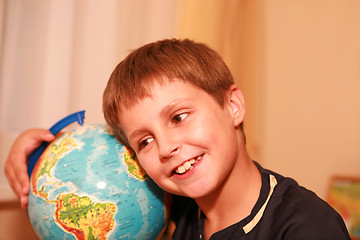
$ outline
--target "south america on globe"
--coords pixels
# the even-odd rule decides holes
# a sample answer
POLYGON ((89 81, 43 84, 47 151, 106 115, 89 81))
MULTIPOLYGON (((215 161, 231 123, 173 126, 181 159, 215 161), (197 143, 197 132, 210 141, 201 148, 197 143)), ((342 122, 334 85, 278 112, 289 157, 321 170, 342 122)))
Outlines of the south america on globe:
POLYGON ((159 239, 162 232, 166 226, 169 213, 170 197, 153 182, 142 168, 131 150, 117 142, 110 130, 104 125, 84 125, 68 131, 57 137, 44 151, 37 162, 31 174, 28 213, 29 220, 35 232, 39 239, 135 239, 139 240, 154 239, 159 239))

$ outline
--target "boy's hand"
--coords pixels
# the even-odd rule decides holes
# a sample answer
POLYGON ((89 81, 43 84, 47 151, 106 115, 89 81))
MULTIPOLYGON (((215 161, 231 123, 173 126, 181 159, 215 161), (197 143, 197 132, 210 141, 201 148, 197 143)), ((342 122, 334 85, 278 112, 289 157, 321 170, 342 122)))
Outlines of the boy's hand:
POLYGON ((23 209, 27 208, 29 189, 30 191, 29 177, 27 173, 27 159, 32 152, 38 147, 40 146, 43 141, 49 142, 54 140, 54 137, 49 130, 41 129, 30 129, 20 134, 14 142, 10 150, 7 160, 5 164, 5 174, 8 180, 9 184, 18 198, 20 202, 23 209))

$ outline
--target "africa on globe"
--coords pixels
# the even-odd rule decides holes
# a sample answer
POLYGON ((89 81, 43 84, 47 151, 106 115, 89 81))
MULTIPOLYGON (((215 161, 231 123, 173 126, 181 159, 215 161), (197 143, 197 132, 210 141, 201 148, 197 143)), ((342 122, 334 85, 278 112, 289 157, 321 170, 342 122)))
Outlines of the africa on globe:
POLYGON ((37 236, 41 239, 135 239, 142 240, 159 238, 167 223, 170 200, 169 195, 159 188, 147 175, 138 162, 133 152, 117 142, 109 129, 104 125, 84 125, 66 132, 61 135, 47 147, 37 162, 32 172, 30 180, 31 187, 29 196, 28 211, 29 220, 37 236))

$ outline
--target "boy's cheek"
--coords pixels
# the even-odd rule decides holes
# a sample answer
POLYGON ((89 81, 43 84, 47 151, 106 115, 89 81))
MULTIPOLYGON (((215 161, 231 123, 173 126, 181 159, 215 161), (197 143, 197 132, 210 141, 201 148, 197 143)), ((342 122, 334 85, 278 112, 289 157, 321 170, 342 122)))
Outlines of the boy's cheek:
POLYGON ((151 162, 147 160, 140 157, 138 157, 138 160, 143 169, 145 170, 148 175, 152 178, 152 176, 151 176, 154 170, 154 167, 152 163, 151 165, 151 162))

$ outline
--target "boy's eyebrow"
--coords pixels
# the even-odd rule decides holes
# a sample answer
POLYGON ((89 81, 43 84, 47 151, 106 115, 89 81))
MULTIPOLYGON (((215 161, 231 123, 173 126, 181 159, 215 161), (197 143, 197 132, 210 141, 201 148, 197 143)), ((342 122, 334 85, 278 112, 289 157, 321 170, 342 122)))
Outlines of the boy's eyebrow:
POLYGON ((163 117, 167 116, 170 113, 168 112, 172 112, 173 109, 178 105, 184 102, 189 102, 193 99, 191 98, 180 98, 182 99, 178 99, 172 102, 163 108, 160 113, 160 116, 163 117))
MULTIPOLYGON (((160 117, 166 117, 176 106, 185 102, 189 102, 193 100, 193 98, 180 98, 182 99, 177 99, 167 105, 162 109, 160 113, 160 117)), ((137 129, 130 133, 128 138, 129 140, 137 137, 138 136, 142 135, 142 134, 147 131, 143 129, 137 129)))
POLYGON ((137 129, 139 130, 136 130, 130 134, 128 138, 129 140, 133 138, 137 138, 135 137, 140 136, 144 131, 145 133, 145 131, 141 129, 137 129))

